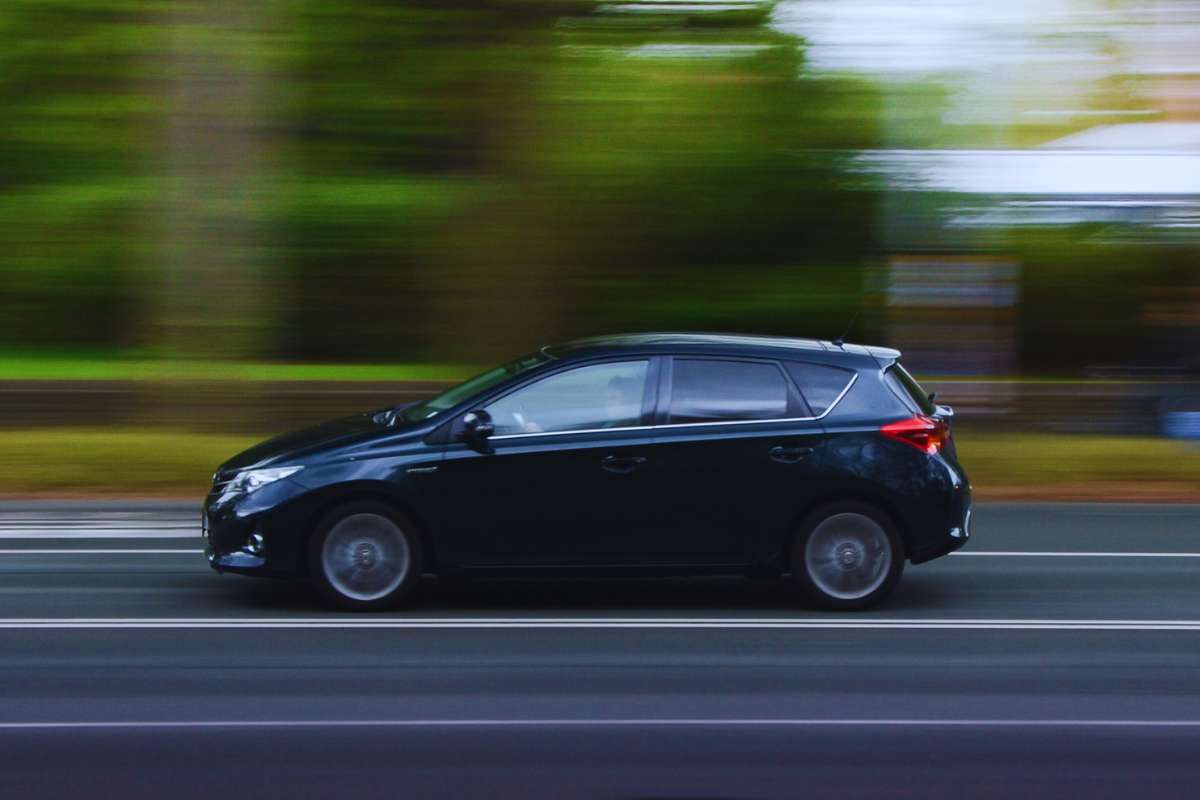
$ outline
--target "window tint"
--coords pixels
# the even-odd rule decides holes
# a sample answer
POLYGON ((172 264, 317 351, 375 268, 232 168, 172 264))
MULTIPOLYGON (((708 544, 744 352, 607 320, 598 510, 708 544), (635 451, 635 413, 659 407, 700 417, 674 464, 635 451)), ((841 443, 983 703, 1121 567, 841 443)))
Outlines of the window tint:
POLYGON ((641 424, 643 399, 649 362, 642 360, 591 365, 555 374, 501 398, 487 407, 498 435, 632 426, 641 424))
POLYGON ((499 366, 455 386, 435 397, 406 408, 401 415, 406 421, 413 422, 431 417, 522 372, 544 363, 549 358, 540 354, 533 354, 499 366))
POLYGON ((903 393, 902 396, 906 396, 911 399, 921 413, 927 415, 936 414, 936 406, 929 398, 927 394, 911 375, 898 363, 887 370, 887 378, 890 385, 895 389, 903 393))
POLYGON ((786 366, 799 388, 814 415, 824 414, 841 394, 854 375, 852 371, 834 367, 797 362, 787 362, 786 366))
POLYGON ((668 422, 675 423, 784 418, 788 413, 788 392, 785 378, 775 364, 695 359, 674 359, 668 422))

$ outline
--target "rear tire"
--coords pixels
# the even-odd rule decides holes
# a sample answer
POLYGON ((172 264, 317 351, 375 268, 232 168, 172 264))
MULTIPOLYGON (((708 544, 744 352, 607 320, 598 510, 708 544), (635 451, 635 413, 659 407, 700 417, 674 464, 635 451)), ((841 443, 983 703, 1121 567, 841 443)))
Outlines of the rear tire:
POLYGON ((895 587, 903 571, 905 556, 903 541, 889 516, 873 506, 858 502, 838 502, 823 507, 808 516, 800 526, 792 544, 791 559, 793 581, 810 600, 826 609, 848 611, 870 608, 882 601, 895 587))
POLYGON ((372 501, 357 501, 337 507, 319 522, 309 543, 308 555, 311 577, 322 598, 333 607, 353 611, 375 611, 393 608, 412 591, 422 574, 423 552, 415 527, 408 519, 386 504, 372 501))

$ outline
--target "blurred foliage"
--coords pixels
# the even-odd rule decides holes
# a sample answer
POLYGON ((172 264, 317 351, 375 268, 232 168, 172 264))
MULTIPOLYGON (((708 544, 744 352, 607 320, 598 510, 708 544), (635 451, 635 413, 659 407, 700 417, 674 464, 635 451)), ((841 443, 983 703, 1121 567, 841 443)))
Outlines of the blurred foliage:
POLYGON ((848 79, 803 78, 802 44, 764 26, 771 4, 719 13, 627 14, 611 3, 550 0, 415 2, 276 0, 231 11, 220 2, 12 0, 0 8, 0 95, 8 118, 0 137, 5 164, 0 230, 7 279, 0 288, 0 336, 26 346, 140 348, 165 355, 388 360, 439 357, 480 360, 553 338, 613 329, 673 326, 830 333, 855 305, 860 265, 871 247, 872 193, 846 187, 838 152, 874 145, 878 98, 871 86, 848 79), (249 333, 233 340, 226 332, 240 325, 249 333))
MULTIPOLYGON (((917 83, 883 89, 866 78, 809 70, 803 41, 769 27, 772 2, 694 10, 691 4, 624 4, 598 0, 265 0, 241 4, 214 0, 7 0, 0 8, 0 161, 0 341, 6 349, 105 351, 127 358, 393 362, 488 362, 549 340, 614 330, 667 328, 736 330, 829 337, 838 334, 864 301, 864 273, 888 251, 878 211, 885 188, 846 168, 848 154, 866 148, 956 144, 966 128, 942 125, 946 90, 917 83)), ((1005 245, 1022 259, 1021 349, 1026 367, 1061 372, 1065 360, 1136 353, 1142 323, 1132 299, 1176 279, 1196 249, 1103 243, 1092 229, 1041 231, 1005 245)), ((867 315, 854 338, 886 340, 867 315)))
POLYGON ((1062 232, 1031 231, 1024 234, 1018 247, 1023 271, 1022 355, 1024 363, 1052 370, 1054 364, 1105 365, 1136 363, 1148 348, 1159 364, 1183 361, 1173 355, 1171 344, 1151 341, 1151 332, 1139 325, 1147 292, 1154 285, 1184 286, 1192 279, 1185 273, 1195 261, 1195 252, 1185 248, 1152 245, 1145 242, 1123 243, 1092 242, 1096 228, 1079 228, 1075 237, 1065 237, 1062 232))

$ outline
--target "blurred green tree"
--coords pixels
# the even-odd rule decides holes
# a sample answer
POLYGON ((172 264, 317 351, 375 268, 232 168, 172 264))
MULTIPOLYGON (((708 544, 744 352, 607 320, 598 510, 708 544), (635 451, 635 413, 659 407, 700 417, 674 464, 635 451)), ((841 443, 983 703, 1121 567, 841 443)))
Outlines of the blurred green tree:
POLYGON ((164 4, 147 0, 12 0, 0 12, 7 47, 0 57, 0 93, 9 119, 0 134, 6 170, 0 220, 7 278, 0 290, 0 329, 8 341, 27 346, 145 348, 168 355, 337 359, 486 358, 549 338, 629 327, 738 327, 794 333, 824 331, 857 302, 859 264, 871 245, 872 192, 847 185, 839 152, 872 144, 877 97, 865 83, 804 77, 801 43, 765 26, 770 3, 724 12, 627 13, 619 3, 534 0, 462 0, 455 3, 291 0, 235 5, 209 0, 164 4))

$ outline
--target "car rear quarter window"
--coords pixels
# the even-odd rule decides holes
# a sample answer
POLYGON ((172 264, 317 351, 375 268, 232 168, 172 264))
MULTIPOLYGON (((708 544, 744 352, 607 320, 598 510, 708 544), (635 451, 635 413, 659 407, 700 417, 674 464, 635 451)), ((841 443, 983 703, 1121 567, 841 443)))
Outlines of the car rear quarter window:
POLYGON ((907 398, 921 414, 932 415, 936 413, 936 406, 930 399, 928 395, 912 376, 900 364, 895 364, 886 370, 885 379, 889 385, 902 399, 907 398))
POLYGON ((853 378, 855 373, 851 370, 801 362, 786 362, 786 366, 808 404, 813 414, 818 416, 824 414, 842 394, 853 378))
POLYGON ((769 362, 736 361, 709 359, 675 359, 673 363, 668 423, 690 423, 787 418, 789 407, 789 394, 786 378, 776 364, 769 362))

